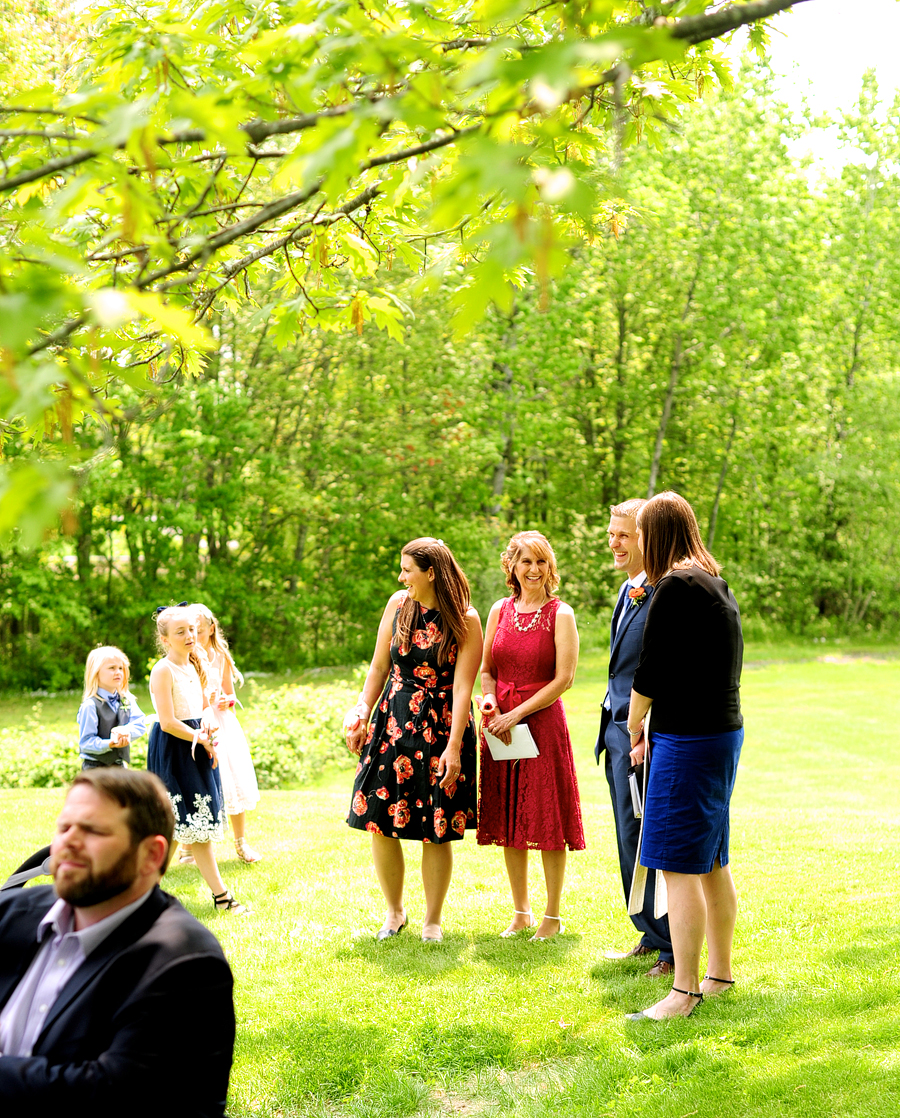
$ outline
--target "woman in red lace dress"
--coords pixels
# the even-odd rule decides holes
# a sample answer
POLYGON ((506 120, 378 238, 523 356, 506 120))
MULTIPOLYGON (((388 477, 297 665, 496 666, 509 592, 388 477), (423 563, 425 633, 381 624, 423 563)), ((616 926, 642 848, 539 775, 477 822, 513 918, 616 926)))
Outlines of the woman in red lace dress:
POLYGON ((560 909, 567 851, 585 848, 575 765, 561 696, 573 683, 578 656, 578 635, 573 610, 554 596, 559 580, 555 556, 547 539, 539 532, 523 532, 513 536, 500 559, 512 594, 493 605, 487 622, 482 669, 483 725, 507 744, 513 725, 526 721, 540 753, 536 758, 494 761, 482 735, 478 843, 503 846, 515 913, 503 937, 535 926, 528 894, 528 849, 541 850, 548 904, 533 939, 541 942, 563 931, 560 909))
POLYGON ((399 580, 406 588, 389 599, 379 628, 375 651, 360 699, 343 722, 350 750, 359 757, 347 823, 371 834, 373 863, 386 903, 386 919, 376 938, 382 940, 401 932, 408 922, 403 900, 405 865, 401 838, 422 842, 422 874, 426 905, 422 929, 422 941, 440 942, 442 909, 452 874, 452 842, 463 838, 467 828, 474 827, 477 802, 475 729, 470 700, 483 649, 480 619, 470 604, 468 581, 444 542, 427 537, 411 541, 401 551, 399 580))

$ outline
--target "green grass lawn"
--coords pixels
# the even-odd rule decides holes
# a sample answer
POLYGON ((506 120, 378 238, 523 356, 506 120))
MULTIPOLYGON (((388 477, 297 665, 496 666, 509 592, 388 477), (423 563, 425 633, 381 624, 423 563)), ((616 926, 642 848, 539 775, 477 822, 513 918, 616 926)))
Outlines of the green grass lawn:
MULTIPOLYGON (((860 658, 826 662, 749 648, 744 678, 745 746, 732 809, 732 859, 741 902, 736 943, 736 987, 730 995, 704 1004, 691 1019, 627 1027, 622 1015, 651 1003, 665 986, 643 976, 648 963, 606 963, 604 949, 629 947, 637 939, 624 913, 607 788, 592 758, 606 660, 588 655, 566 703, 577 756, 588 849, 572 856, 562 910, 568 934, 545 945, 498 939, 511 910, 500 850, 478 847, 471 835, 455 847, 456 869, 445 915, 445 944, 423 946, 418 937, 423 905, 415 844, 408 850, 409 931, 385 944, 372 941, 382 919, 382 901, 371 870, 366 837, 345 827, 350 774, 332 773, 308 791, 265 793, 249 834, 267 856, 258 866, 241 866, 225 845, 220 852, 225 880, 257 907, 252 919, 217 917, 195 869, 179 867, 168 874, 165 885, 218 934, 235 969, 239 1037, 232 1083, 232 1115, 325 1115, 371 1118, 450 1115, 705 1118, 804 1116, 894 1118, 900 1111, 900 967, 900 892, 894 854, 900 835, 898 728, 900 721, 900 659, 860 658)), ((3 834, 0 875, 47 839, 62 793, 0 791, 3 834)), ((189 1035, 174 1045, 172 1060, 190 1059, 189 1035)), ((834 647, 806 646, 806 656, 836 656, 834 647)), ((538 862, 535 858, 533 904, 542 907, 538 862)))

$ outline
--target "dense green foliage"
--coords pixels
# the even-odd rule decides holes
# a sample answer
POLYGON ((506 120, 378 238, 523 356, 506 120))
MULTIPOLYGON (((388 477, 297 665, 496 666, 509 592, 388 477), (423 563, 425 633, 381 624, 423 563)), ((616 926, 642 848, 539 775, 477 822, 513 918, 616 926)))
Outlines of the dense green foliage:
MULTIPOLYGON (((483 611, 503 590, 495 556, 509 531, 531 526, 547 530, 560 554, 564 596, 601 629, 613 586, 604 536, 610 502, 673 486, 695 503, 701 525, 737 592, 748 629, 824 633, 896 628, 900 607, 895 572, 898 461, 900 233, 892 217, 900 200, 895 123, 877 124, 871 83, 845 129, 867 161, 847 164, 837 179, 813 184, 786 145, 807 126, 788 118, 763 74, 747 78, 736 93, 696 107, 661 152, 636 148, 622 167, 621 225, 571 250, 558 280, 523 287, 507 311, 494 310, 462 341, 451 324, 454 279, 415 300, 415 318, 398 341, 366 325, 361 334, 299 333, 271 316, 265 290, 254 306, 219 311, 213 326, 219 345, 205 369, 148 395, 123 394, 123 410, 103 426, 79 426, 78 439, 98 457, 79 495, 74 536, 34 553, 0 552, 0 656, 8 683, 61 687, 78 676, 87 649, 99 640, 122 644, 140 667, 152 652, 152 606, 185 598, 205 600, 223 619, 245 668, 354 662, 369 655, 377 617, 392 584, 399 547, 414 535, 434 533, 452 545, 472 579, 476 605, 483 611)), ((397 262, 382 278, 404 294, 411 281, 397 262)))
POLYGON ((265 291, 264 316, 277 331, 361 329, 367 321, 399 338, 407 309, 381 266, 395 259, 445 285, 452 274, 459 332, 478 318, 492 298, 507 307, 529 271, 547 279, 565 264, 564 243, 598 231, 616 207, 611 181, 626 147, 642 135, 656 141, 699 90, 729 79, 728 65, 712 44, 745 24, 761 48, 766 17, 790 7, 795 0, 760 0, 721 7, 706 0, 549 0, 487 0, 396 3, 392 0, 160 0, 144 3, 14 0, 10 15, 0 15, 0 362, 0 445, 15 434, 32 444, 30 456, 0 463, 0 534, 16 528, 35 542, 77 485, 85 449, 72 431, 86 415, 104 421, 121 415, 119 384, 142 390, 200 370, 211 346, 210 313, 219 305, 238 308, 252 291, 265 291))

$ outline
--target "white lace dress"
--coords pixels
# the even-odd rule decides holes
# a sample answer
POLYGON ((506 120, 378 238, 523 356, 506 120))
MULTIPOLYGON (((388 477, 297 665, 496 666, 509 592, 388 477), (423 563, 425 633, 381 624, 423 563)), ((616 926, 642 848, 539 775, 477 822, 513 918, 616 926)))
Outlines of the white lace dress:
MULTIPOLYGON (((233 709, 218 710, 213 703, 213 714, 218 725, 217 752, 226 813, 231 816, 256 808, 259 800, 258 784, 248 742, 233 709)), ((220 692, 225 659, 220 655, 214 662, 210 662, 207 671, 209 688, 220 692)))

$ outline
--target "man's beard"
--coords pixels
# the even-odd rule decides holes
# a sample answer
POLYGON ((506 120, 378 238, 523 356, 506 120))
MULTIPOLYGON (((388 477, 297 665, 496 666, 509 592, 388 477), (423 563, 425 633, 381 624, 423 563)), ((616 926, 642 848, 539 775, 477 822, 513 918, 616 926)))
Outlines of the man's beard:
POLYGON ((110 868, 99 874, 89 873, 78 881, 61 882, 54 879, 55 888, 58 896, 74 907, 88 907, 103 903, 125 892, 135 881, 137 874, 137 847, 133 847, 124 853, 120 859, 110 868))

